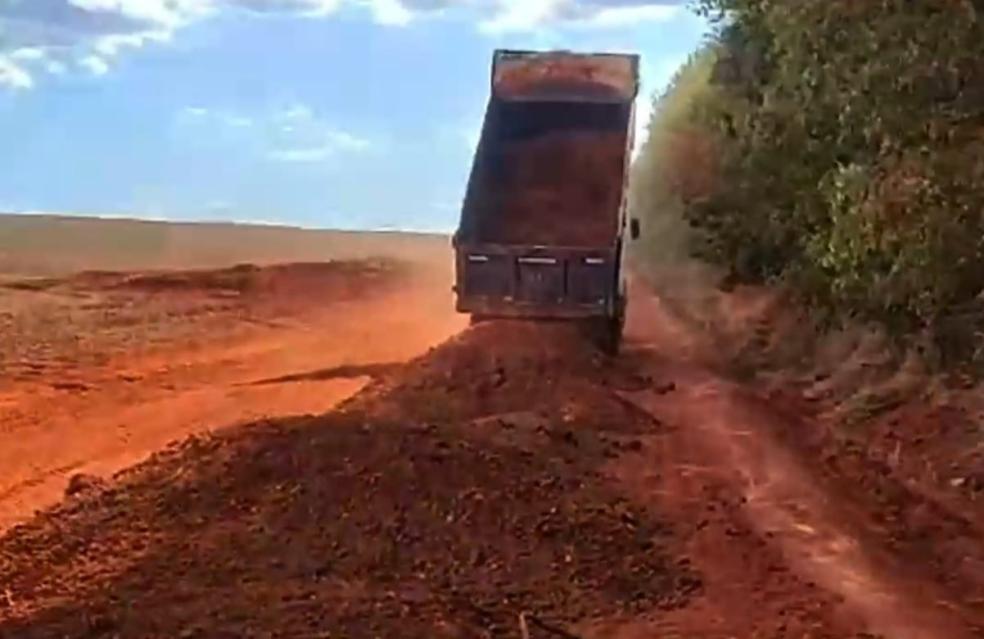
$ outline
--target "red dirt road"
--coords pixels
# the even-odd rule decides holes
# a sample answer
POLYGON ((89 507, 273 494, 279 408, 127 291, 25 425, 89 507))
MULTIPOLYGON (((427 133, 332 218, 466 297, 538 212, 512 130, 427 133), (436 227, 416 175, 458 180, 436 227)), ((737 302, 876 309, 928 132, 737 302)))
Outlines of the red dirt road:
MULTIPOLYGON (((723 376, 716 345, 637 286, 625 354, 616 360, 604 358, 567 326, 495 321, 471 328, 403 365, 389 365, 460 330, 462 321, 449 313, 447 282, 439 278, 418 281, 410 304, 405 289, 388 288, 309 315, 298 312, 228 343, 203 349, 186 372, 168 372, 129 404, 112 383, 97 391, 109 407, 132 406, 119 422, 138 431, 135 417, 162 424, 165 407, 173 428, 210 431, 208 408, 228 423, 254 415, 320 412, 360 385, 334 389, 332 379, 372 376, 374 381, 327 415, 272 419, 196 437, 104 482, 79 483, 69 499, 0 537, 0 637, 352 637, 560 637, 590 639, 706 638, 957 639, 984 637, 984 538, 978 506, 955 509, 835 440, 801 403, 723 376)), ((110 437, 91 450, 116 464, 130 449, 109 447, 110 437)), ((138 373, 148 380, 160 364, 146 356, 138 373)), ((61 433, 71 433, 67 407, 61 433)))
MULTIPOLYGON (((903 520, 913 513, 942 508, 926 500, 914 486, 866 492, 863 478, 829 473, 806 443, 818 435, 807 411, 791 413, 788 403, 774 400, 758 389, 730 381, 703 365, 711 349, 692 328, 677 321, 654 297, 638 299, 632 327, 642 367, 658 379, 673 380, 673 392, 655 393, 651 389, 622 395, 662 424, 672 425, 668 435, 650 437, 652 455, 633 464, 613 466, 613 473, 637 487, 637 494, 671 509, 713 510, 707 494, 723 491, 735 505, 734 511, 759 549, 748 551, 731 533, 709 545, 699 537, 713 536, 714 518, 696 535, 698 566, 731 578, 708 595, 725 615, 719 617, 721 636, 811 636, 805 628, 802 635, 788 634, 787 609, 778 606, 785 596, 750 580, 748 556, 774 557, 769 568, 825 594, 830 615, 844 627, 882 637, 904 639, 967 638, 984 636, 984 573, 976 571, 957 584, 956 574, 939 574, 931 552, 907 556, 883 519, 887 510, 903 520), (775 610, 773 626, 763 635, 762 627, 746 627, 749 605, 775 610), (738 564, 731 573, 726 564, 738 564)), ((980 566, 984 551, 982 532, 969 511, 957 527, 943 515, 921 531, 929 545, 961 545, 966 566, 980 566)), ((867 477, 886 483, 886 470, 875 465, 858 470, 867 477)), ((850 450, 826 453, 850 458, 850 450)))

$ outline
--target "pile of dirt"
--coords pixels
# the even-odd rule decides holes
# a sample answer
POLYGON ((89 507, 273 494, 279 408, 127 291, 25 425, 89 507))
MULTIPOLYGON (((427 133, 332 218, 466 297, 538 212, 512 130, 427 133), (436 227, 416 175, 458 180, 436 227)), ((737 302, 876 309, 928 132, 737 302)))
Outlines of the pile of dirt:
POLYGON ((573 631, 582 623, 680 607, 701 589, 701 577, 672 551, 673 528, 652 511, 626 499, 603 471, 606 462, 639 451, 638 435, 655 426, 611 391, 647 383, 615 368, 564 327, 496 323, 476 327, 382 381, 338 411, 328 416, 259 424, 188 442, 154 457, 105 486, 79 491, 61 506, 10 532, 0 543, 0 637, 518 637, 520 614, 527 613, 534 637, 573 631))
POLYGON ((613 395, 613 389, 636 390, 646 387, 650 380, 639 376, 629 367, 619 366, 591 345, 581 328, 571 323, 542 324, 519 321, 496 321, 479 325, 434 351, 391 381, 364 395, 367 410, 383 418, 396 418, 410 405, 416 413, 430 420, 459 421, 532 409, 539 414, 582 423, 609 432, 624 430, 630 433, 652 426, 627 408, 613 395))
POLYGON ((501 174, 489 188, 488 209, 479 213, 479 237, 486 242, 509 244, 535 244, 596 247, 609 245, 614 240, 618 211, 622 194, 626 144, 625 136, 616 132, 583 131, 553 133, 506 145, 497 161, 501 163, 501 174))

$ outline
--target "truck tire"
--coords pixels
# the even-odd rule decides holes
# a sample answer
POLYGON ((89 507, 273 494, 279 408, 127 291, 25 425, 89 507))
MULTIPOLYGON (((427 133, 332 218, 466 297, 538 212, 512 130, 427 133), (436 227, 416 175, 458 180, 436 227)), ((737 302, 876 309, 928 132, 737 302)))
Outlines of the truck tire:
POLYGON ((614 317, 608 318, 608 322, 605 349, 608 354, 612 356, 618 355, 621 347, 624 331, 626 319, 627 301, 627 297, 624 293, 624 281, 622 285, 623 290, 616 308, 614 317))
POLYGON ((618 315, 607 320, 605 339, 603 346, 606 354, 613 356, 618 355, 621 347, 624 329, 625 317, 623 313, 619 313, 618 315))
POLYGON ((623 315, 613 317, 602 317, 591 320, 585 326, 588 337, 593 344, 607 355, 612 356, 618 355, 620 349, 624 324, 623 315))

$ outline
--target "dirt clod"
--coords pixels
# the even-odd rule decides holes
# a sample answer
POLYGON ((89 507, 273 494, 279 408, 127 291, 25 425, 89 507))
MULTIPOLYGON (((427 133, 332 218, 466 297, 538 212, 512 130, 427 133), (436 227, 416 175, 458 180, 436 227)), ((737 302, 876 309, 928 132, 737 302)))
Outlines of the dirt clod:
POLYGON ((107 483, 104 479, 96 476, 84 474, 75 474, 70 478, 67 486, 65 492, 66 497, 71 497, 83 494, 89 494, 103 490, 106 487, 107 483))

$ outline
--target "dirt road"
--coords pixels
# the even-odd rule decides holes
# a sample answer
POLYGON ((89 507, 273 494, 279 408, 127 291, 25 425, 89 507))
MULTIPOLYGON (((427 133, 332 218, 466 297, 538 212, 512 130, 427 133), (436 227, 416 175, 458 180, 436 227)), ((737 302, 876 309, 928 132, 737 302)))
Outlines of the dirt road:
POLYGON ((412 304, 388 295, 351 302, 372 305, 379 328, 356 322, 333 338, 279 327, 230 351, 204 349, 201 369, 176 378, 193 394, 167 408, 187 406, 206 432, 208 416, 191 407, 210 406, 227 417, 323 410, 360 383, 324 394, 320 380, 340 376, 372 376, 373 381, 325 416, 271 419, 191 439, 104 483, 80 484, 69 499, 0 538, 0 637, 499 637, 629 639, 656 637, 733 637, 953 639, 984 637, 984 532, 979 506, 956 509, 836 440, 796 399, 723 375, 715 345, 650 295, 635 295, 626 352, 614 362, 598 353, 567 327, 506 322, 475 326, 406 364, 388 366, 462 328, 454 316, 433 313, 448 291, 431 279, 412 304), (373 341, 351 350, 359 331, 373 341), (385 337, 399 333, 399 349, 385 337))
POLYGON ((827 436, 806 406, 770 396, 765 390, 728 379, 715 371, 713 345, 663 307, 657 298, 648 296, 637 301, 632 327, 639 366, 658 379, 673 381, 673 392, 655 393, 649 389, 622 395, 660 423, 673 426, 668 433, 649 437, 648 457, 613 467, 613 473, 635 487, 639 499, 655 499, 663 509, 701 518, 694 542, 698 566, 719 577, 717 588, 706 594, 718 609, 721 636, 811 636, 806 632, 788 634, 788 608, 777 607, 784 581, 796 581, 823 596, 798 605, 826 607, 832 620, 856 634, 832 636, 874 636, 903 639, 984 637, 984 540, 977 507, 969 503, 967 512, 957 513, 926 497, 916 486, 906 486, 894 479, 889 469, 859 456, 859 451, 835 445, 824 451, 817 443, 827 436), (746 623, 749 606, 774 609, 774 625, 767 633, 746 623), (961 548, 946 569, 940 569, 945 548, 961 548), (722 499, 727 516, 722 520, 714 499, 722 499), (714 531, 715 524, 736 528, 714 531), (766 575, 753 577, 764 564, 766 575))

